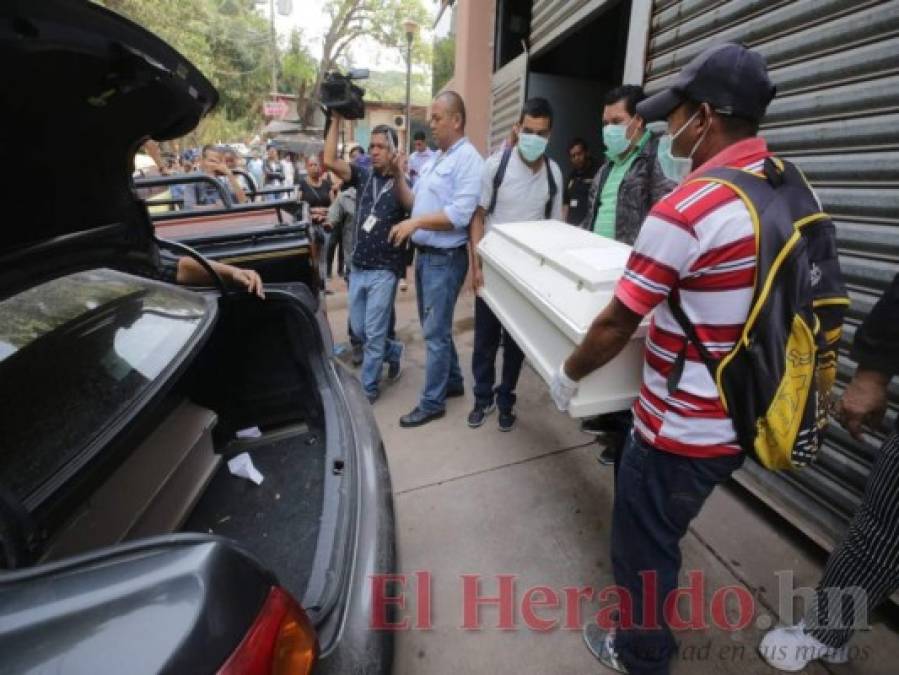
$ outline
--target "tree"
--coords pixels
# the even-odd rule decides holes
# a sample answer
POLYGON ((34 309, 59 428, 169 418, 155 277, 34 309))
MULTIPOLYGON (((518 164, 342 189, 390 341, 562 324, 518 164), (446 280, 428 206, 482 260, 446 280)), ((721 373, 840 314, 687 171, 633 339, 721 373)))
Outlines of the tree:
POLYGON ((432 81, 432 97, 436 95, 454 75, 455 59, 455 41, 453 37, 449 35, 444 37, 436 39, 433 46, 432 81))
MULTIPOLYGON (((340 60, 347 55, 349 47, 360 38, 365 36, 386 47, 405 51, 406 40, 401 21, 408 17, 425 26, 429 21, 429 13, 420 0, 328 0, 324 10, 330 17, 330 26, 324 37, 322 52, 313 84, 309 91, 313 93, 303 102, 300 117, 305 126, 310 124, 318 102, 318 93, 325 74, 335 68, 340 60)), ((418 39, 413 50, 413 62, 429 62, 430 57, 429 50, 424 49, 418 39)))
POLYGON ((193 142, 201 143, 232 139, 247 134, 262 121, 261 103, 270 88, 271 53, 268 23, 255 9, 253 0, 93 0, 143 26, 160 37, 182 54, 208 78, 220 93, 219 107, 190 135, 193 142))
MULTIPOLYGON (((405 71, 371 71, 369 78, 362 85, 366 91, 366 99, 397 103, 402 103, 405 99, 405 91, 406 75, 405 71)), ((427 77, 420 73, 412 72, 411 102, 416 105, 427 105, 431 99, 430 89, 427 77)))
POLYGON ((299 29, 295 28, 291 33, 288 50, 283 55, 281 61, 281 79, 287 92, 297 94, 301 101, 305 98, 304 94, 315 81, 317 66, 315 59, 303 43, 303 32, 299 29))

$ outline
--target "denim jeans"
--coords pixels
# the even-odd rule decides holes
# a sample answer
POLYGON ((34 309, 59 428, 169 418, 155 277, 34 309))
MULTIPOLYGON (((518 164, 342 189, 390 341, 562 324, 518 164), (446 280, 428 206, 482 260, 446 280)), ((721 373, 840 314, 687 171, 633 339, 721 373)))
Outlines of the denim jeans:
POLYGON ((477 297, 475 301, 475 311, 474 348, 472 356, 472 370, 474 378, 474 394, 477 406, 488 407, 493 403, 495 394, 497 406, 502 411, 511 411, 516 401, 515 390, 524 358, 524 354, 483 299, 477 297), (503 347, 503 362, 501 380, 499 385, 494 391, 496 354, 501 343, 503 347))
MULTIPOLYGON (((354 346, 362 344, 362 339, 354 332, 351 319, 352 317, 348 315, 347 322, 347 330, 350 344, 354 346)), ((387 336, 391 340, 396 340, 396 334, 395 330, 396 324, 395 301, 391 305, 391 313, 387 336)), ((351 263, 348 262, 346 270, 345 279, 348 289, 351 287, 351 263)))
POLYGON ((330 255, 329 255, 332 239, 332 232, 322 229, 323 239, 320 245, 319 266, 319 273, 324 283, 330 276, 329 261, 330 255))
POLYGON ((447 390, 463 387, 463 378, 452 334, 454 308, 468 269, 468 253, 466 245, 454 249, 438 250, 422 248, 418 250, 416 258, 416 285, 419 316, 426 348, 426 370, 424 387, 418 407, 428 413, 444 410, 447 390))
POLYGON ((400 359, 402 347, 400 343, 387 337, 398 280, 395 273, 389 270, 370 270, 353 267, 349 290, 350 318, 353 333, 363 341, 363 361, 361 371, 361 381, 366 394, 376 396, 384 362, 395 363, 400 359))
MULTIPOLYGON (((677 587, 681 562, 680 541, 715 486, 726 480, 743 462, 744 454, 704 459, 691 458, 656 449, 644 441, 636 431, 631 431, 623 450, 617 473, 611 537, 611 556, 616 584, 628 592, 633 610, 631 624, 623 616, 615 640, 615 649, 631 675, 667 675, 677 645, 663 613, 665 600, 677 587), (655 589, 644 590, 644 579, 640 572, 650 572, 656 577, 655 589), (653 607, 644 607, 644 598, 649 598, 653 607), (651 625, 644 623, 648 613, 651 625)), ((702 612, 704 608, 692 608, 692 612, 702 612)))

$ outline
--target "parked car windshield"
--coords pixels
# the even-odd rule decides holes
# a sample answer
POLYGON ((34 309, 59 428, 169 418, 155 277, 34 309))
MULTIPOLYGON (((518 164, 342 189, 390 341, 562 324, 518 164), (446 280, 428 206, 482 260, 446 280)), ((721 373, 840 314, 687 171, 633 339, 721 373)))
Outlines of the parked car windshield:
POLYGON ((202 296, 186 290, 102 268, 54 279, 0 302, 0 466, 0 484, 22 500, 63 467, 78 459, 87 448, 128 410, 150 392, 153 382, 187 348, 201 329, 209 310, 202 296))

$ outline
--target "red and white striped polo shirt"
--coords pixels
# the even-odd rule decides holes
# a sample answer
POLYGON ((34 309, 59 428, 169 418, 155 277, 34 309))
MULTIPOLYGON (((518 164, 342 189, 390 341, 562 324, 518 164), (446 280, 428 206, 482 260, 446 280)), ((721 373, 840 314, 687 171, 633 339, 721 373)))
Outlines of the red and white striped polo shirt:
POLYGON ((659 449, 686 456, 702 458, 740 453, 733 425, 719 398, 715 383, 692 343, 687 349, 685 366, 677 389, 669 395, 666 381, 675 359, 688 341, 664 299, 676 288, 682 306, 707 350, 719 358, 729 353, 740 336, 750 308, 755 281, 756 253, 755 235, 748 210, 732 189, 717 183, 689 183, 690 179, 713 167, 729 166, 761 173, 764 158, 770 155, 763 139, 753 137, 730 146, 697 169, 680 186, 654 206, 641 229, 625 271, 616 288, 616 297, 633 311, 643 316, 655 308, 647 337, 642 388, 633 409, 635 428, 649 444, 659 449))

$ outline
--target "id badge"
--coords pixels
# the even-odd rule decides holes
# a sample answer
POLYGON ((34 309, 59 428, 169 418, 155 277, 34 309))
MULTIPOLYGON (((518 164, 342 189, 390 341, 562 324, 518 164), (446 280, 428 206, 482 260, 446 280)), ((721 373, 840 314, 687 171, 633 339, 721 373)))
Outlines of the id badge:
POLYGON ((373 215, 369 215, 367 219, 363 222, 362 228, 365 233, 370 233, 377 223, 378 219, 373 215))

